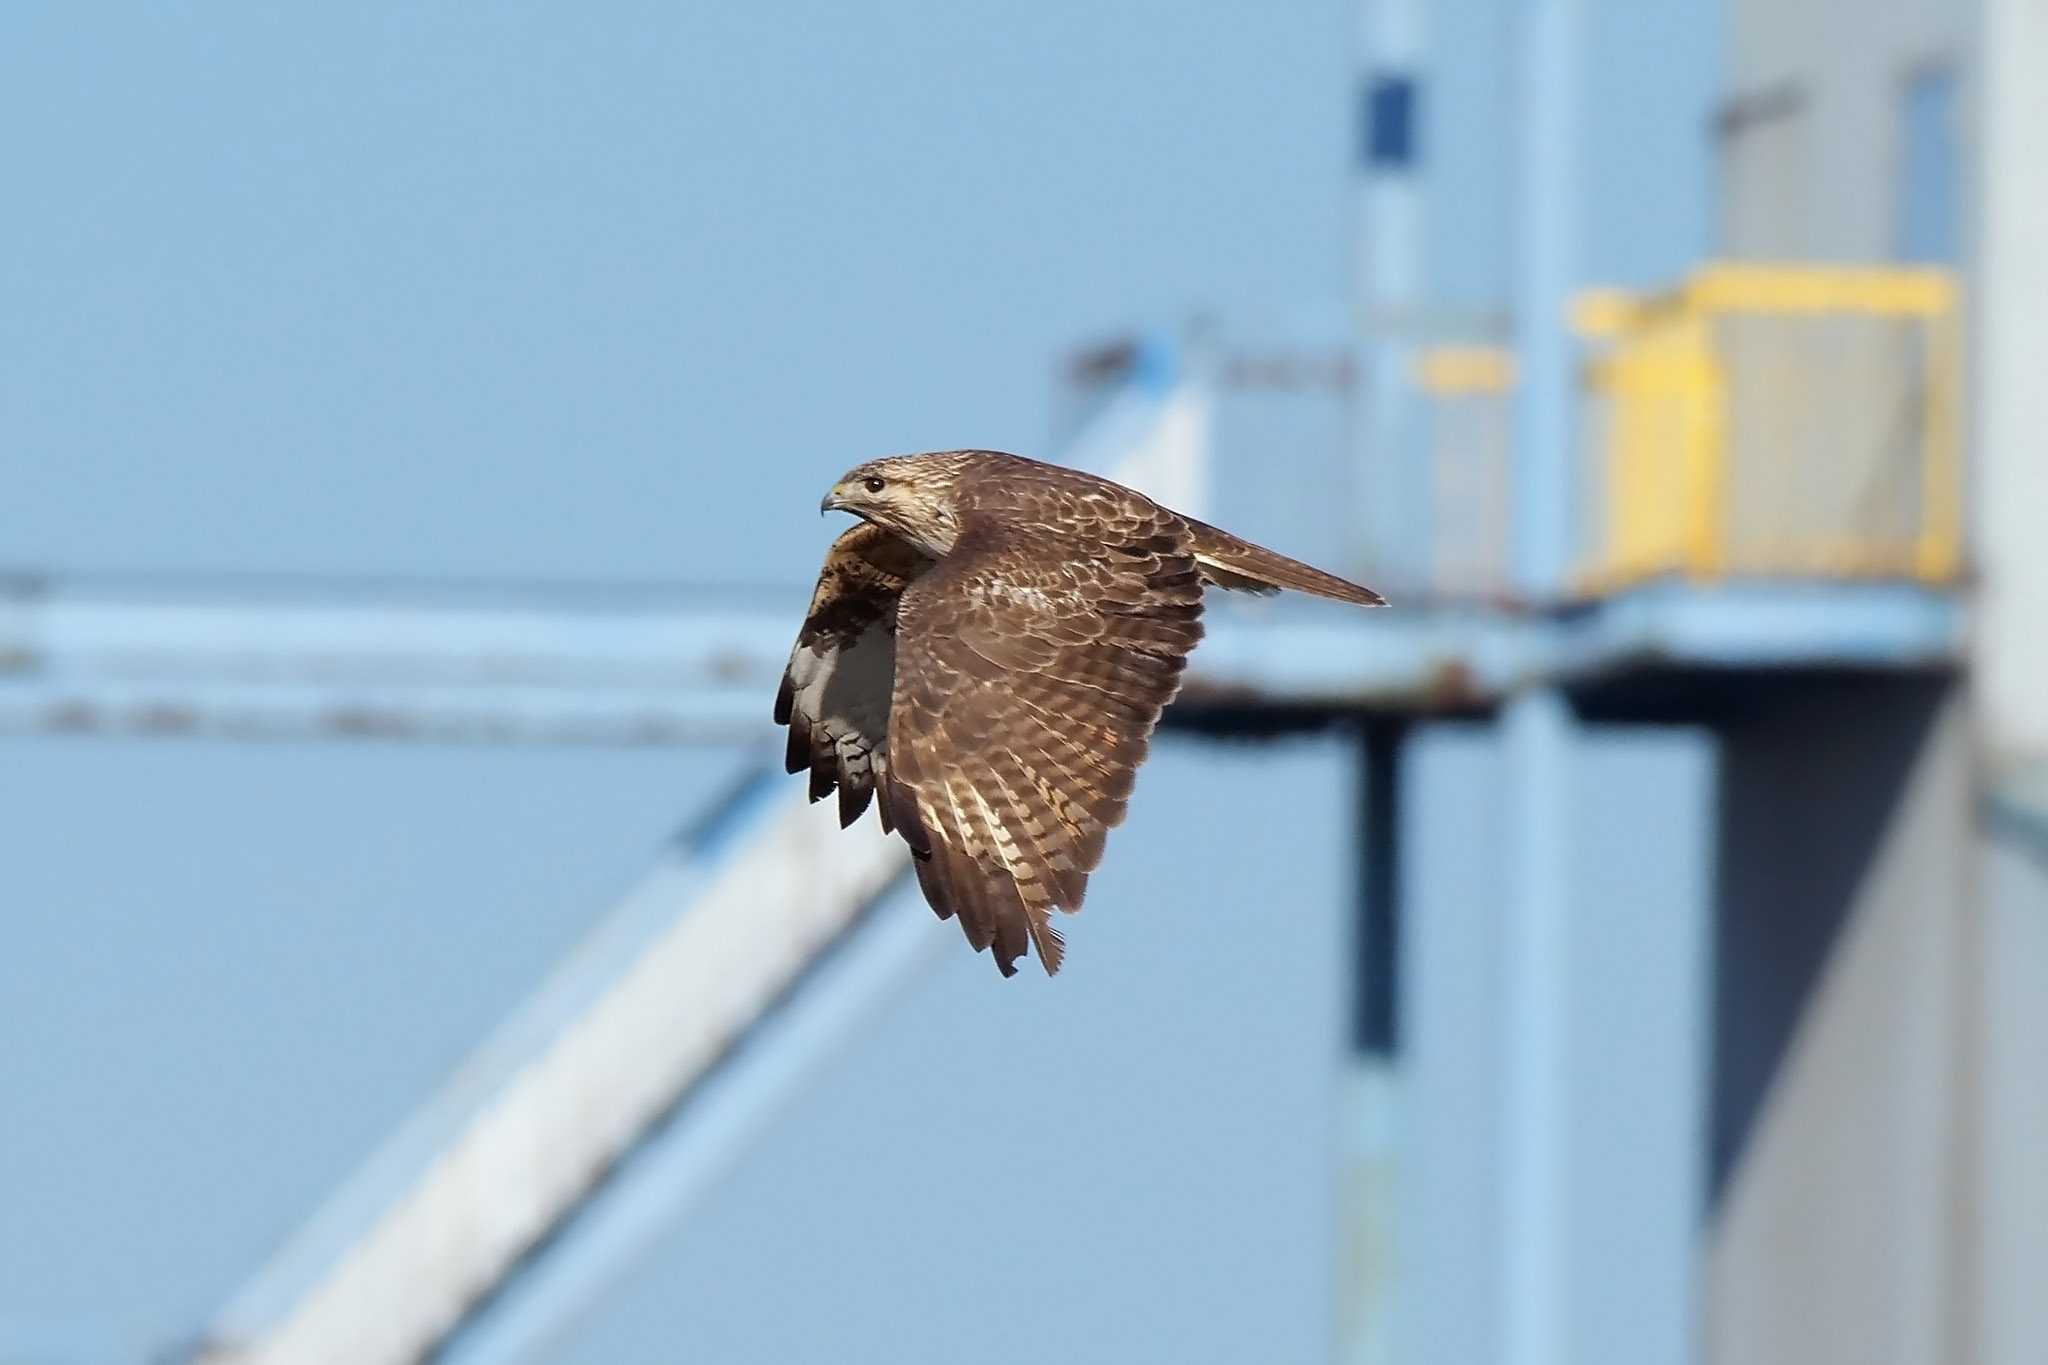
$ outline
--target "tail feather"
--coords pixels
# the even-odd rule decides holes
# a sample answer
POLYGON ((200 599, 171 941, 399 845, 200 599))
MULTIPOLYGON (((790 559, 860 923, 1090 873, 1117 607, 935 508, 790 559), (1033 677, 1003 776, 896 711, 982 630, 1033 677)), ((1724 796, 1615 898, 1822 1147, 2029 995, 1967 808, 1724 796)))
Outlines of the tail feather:
POLYGON ((1193 548, 1203 579, 1228 589, 1267 594, 1285 588, 1362 606, 1383 606, 1386 600, 1377 592, 1251 543, 1191 518, 1185 518, 1193 533, 1193 548))

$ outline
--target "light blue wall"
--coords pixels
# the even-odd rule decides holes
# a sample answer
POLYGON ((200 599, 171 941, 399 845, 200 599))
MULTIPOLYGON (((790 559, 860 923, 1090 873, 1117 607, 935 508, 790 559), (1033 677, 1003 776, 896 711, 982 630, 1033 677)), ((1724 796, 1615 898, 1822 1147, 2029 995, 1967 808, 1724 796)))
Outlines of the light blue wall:
POLYGON ((1446 0, 1426 6, 1429 30, 1429 85, 1423 100, 1422 168, 1429 205, 1426 270, 1432 306, 1451 314, 1504 312, 1510 306, 1515 196, 1514 133, 1519 85, 1517 72, 1518 0, 1446 0))
MULTIPOLYGON (((1713 224, 1714 113, 1720 93, 1721 6, 1711 0, 1586 0, 1580 27, 1580 59, 1581 283, 1647 287, 1669 283, 1709 249, 1713 224)), ((1427 268, 1432 307, 1454 316, 1509 307, 1518 248, 1513 229, 1518 206, 1527 197, 1516 158, 1525 82, 1520 48, 1526 8, 1514 0, 1447 0, 1428 6, 1430 85, 1424 104, 1423 166, 1429 201, 1427 268)))
POLYGON ((1716 209, 1714 116, 1722 93, 1720 52, 1723 8, 1718 0, 1592 0, 1586 28, 1584 150, 1582 283, 1656 289, 1672 284, 1712 249, 1716 209))
POLYGON ((1552 798, 1564 804, 1563 881, 1568 910, 1556 957, 1562 971, 1561 1068, 1542 1079, 1564 1123, 1556 1168, 1530 1173, 1509 1165, 1510 1143, 1526 1157, 1513 1103, 1527 1060, 1507 1009, 1520 995, 1512 944, 1508 749, 1497 725, 1426 725, 1414 734, 1405 763, 1403 885, 1402 1216, 1396 1241, 1398 1360, 1432 1364, 1503 1359, 1517 1322, 1507 1313, 1516 1266, 1506 1257, 1510 1178, 1553 1180, 1558 1223, 1544 1231, 1555 1356, 1530 1356, 1518 1340, 1513 1358, 1555 1358, 1581 1365, 1680 1365, 1694 1358, 1695 1247, 1703 1206, 1715 776, 1711 739, 1696 730, 1582 724, 1569 728, 1552 798))
POLYGON ((1710 1006, 1717 776, 1716 745, 1705 730, 1657 727, 1593 726, 1576 775, 1570 916, 1568 1190, 1572 1221, 1567 1235, 1569 1330, 1564 1358, 1578 1365, 1679 1365, 1701 1358, 1693 1296, 1706 1175, 1704 1147, 1710 1066, 1710 1006))
POLYGON ((1404 754, 1402 787, 1401 1016, 1400 1214, 1395 1240, 1397 1360, 1419 1365, 1496 1359, 1498 1337, 1499 1265, 1488 1249, 1498 1245, 1500 1221, 1501 1042, 1496 1011, 1503 985, 1497 938, 1508 889, 1504 852, 1507 830, 1500 745, 1491 727, 1432 723, 1415 730, 1404 754))

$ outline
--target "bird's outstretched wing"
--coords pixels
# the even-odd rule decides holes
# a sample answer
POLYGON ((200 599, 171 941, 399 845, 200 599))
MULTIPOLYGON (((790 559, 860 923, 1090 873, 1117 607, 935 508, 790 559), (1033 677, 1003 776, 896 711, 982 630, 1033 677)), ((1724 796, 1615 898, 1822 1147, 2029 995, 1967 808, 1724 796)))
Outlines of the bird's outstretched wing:
POLYGON ((786 767, 792 773, 810 769, 810 800, 817 801, 838 788, 841 826, 850 825, 869 805, 888 732, 895 662, 898 602, 906 586, 932 566, 930 560, 896 535, 863 521, 839 536, 830 548, 777 695, 774 719, 789 727, 786 767))
POLYGON ((907 589, 901 600, 887 765, 881 779, 882 810, 911 846, 925 896, 942 917, 957 916, 975 949, 991 948, 1006 977, 1031 943, 1048 974, 1058 970, 1064 951, 1051 912, 1078 910, 1109 829, 1120 822, 1158 715, 1178 690, 1187 657, 1201 637, 1202 585, 1187 525, 1173 514, 1136 498, 1069 504, 1063 518, 1028 527, 987 522, 967 528, 953 551, 907 589))

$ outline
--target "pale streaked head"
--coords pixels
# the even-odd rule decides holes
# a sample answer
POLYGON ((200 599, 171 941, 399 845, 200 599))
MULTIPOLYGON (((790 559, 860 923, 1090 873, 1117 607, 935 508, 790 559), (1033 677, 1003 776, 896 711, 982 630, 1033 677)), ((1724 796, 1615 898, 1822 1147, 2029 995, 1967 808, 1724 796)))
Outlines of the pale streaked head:
POLYGON ((952 493, 966 459, 959 451, 888 457, 859 464, 839 479, 821 503, 821 511, 846 511, 896 533, 935 559, 951 550, 960 530, 952 493))

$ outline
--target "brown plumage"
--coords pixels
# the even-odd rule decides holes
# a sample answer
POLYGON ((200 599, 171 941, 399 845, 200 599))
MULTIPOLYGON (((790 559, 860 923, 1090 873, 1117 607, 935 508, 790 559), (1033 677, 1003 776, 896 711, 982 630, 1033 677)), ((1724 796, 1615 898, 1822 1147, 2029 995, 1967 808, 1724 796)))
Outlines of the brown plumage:
POLYGON ((1379 595, 1162 507, 1129 488, 1079 472, 993 451, 959 451, 878 459, 848 472, 822 504, 864 518, 832 544, 778 695, 775 719, 789 726, 788 771, 809 770, 812 801, 838 790, 841 825, 850 824, 878 794, 881 820, 909 843, 922 892, 941 917, 956 917, 976 950, 990 949, 1006 977, 1029 945, 1050 975, 1065 951, 1052 912, 1078 910, 1110 829, 1120 823, 1159 713, 1176 695, 1188 655, 1200 639, 1203 585, 1266 593, 1286 587, 1361 605, 1380 605, 1379 595))

